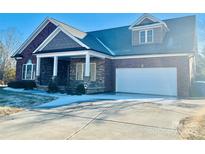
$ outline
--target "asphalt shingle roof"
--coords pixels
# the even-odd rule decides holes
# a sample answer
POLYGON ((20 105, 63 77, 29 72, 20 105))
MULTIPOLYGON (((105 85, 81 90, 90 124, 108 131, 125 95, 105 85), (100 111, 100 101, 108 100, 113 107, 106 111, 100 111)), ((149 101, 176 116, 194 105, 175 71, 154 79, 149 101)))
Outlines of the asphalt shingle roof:
MULTIPOLYGON (((153 44, 149 44, 134 46, 132 44, 132 31, 128 29, 130 27, 128 26, 108 29, 96 31, 88 32, 88 35, 90 35, 94 38, 98 38, 113 52, 115 56, 130 55, 136 55, 155 54, 186 53, 190 53, 195 51, 196 49, 196 27, 195 16, 185 16, 187 17, 173 18, 175 19, 162 20, 166 23, 169 30, 166 34, 163 43, 153 44)), ((98 44, 96 43, 97 44, 93 44, 93 48, 98 48, 98 44)), ((107 54, 107 50, 106 53, 102 48, 101 50, 107 54)))

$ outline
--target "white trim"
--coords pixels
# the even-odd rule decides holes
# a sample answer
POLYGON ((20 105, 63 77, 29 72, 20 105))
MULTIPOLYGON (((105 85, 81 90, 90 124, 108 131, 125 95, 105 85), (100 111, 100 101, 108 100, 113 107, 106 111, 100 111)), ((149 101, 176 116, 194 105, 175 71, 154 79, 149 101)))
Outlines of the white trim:
POLYGON ((183 56, 189 56, 194 55, 189 53, 185 53, 183 54, 162 54, 148 55, 140 55, 126 56, 121 56, 110 58, 113 59, 127 59, 142 58, 148 58, 163 57, 168 57, 183 56))
POLYGON ((94 79, 92 80, 91 77, 92 77, 91 74, 92 70, 90 70, 90 81, 95 81, 96 81, 96 71, 97 73, 96 68, 96 63, 90 63, 90 69, 92 64, 93 66, 94 64, 94 70, 93 75, 94 73, 94 79))
POLYGON ((36 62, 36 76, 40 76, 40 65, 41 61, 40 63, 41 59, 40 57, 35 58, 37 59, 36 62))
POLYGON ((153 28, 152 29, 160 27, 162 27, 162 24, 160 23, 155 23, 157 24, 147 25, 141 26, 132 28, 133 31, 140 30, 144 30, 149 29, 153 28))
POLYGON ((90 76, 90 55, 91 54, 87 53, 85 59, 85 76, 88 77, 90 76))
MULTIPOLYGON (((147 18, 148 19, 152 20, 154 22, 159 22, 162 26, 163 24, 168 31, 168 28, 165 22, 155 17, 150 14, 146 13, 145 12, 142 16, 137 19, 134 23, 130 25, 129 29, 134 29, 134 26, 139 24, 140 23, 145 19, 147 18)), ((141 27, 143 26, 138 26, 141 27)), ((152 25, 154 25, 153 23, 152 25)))
POLYGON ((57 20, 53 18, 50 18, 50 20, 51 20, 55 23, 57 23, 55 24, 63 28, 71 34, 76 37, 82 39, 85 37, 86 37, 87 33, 80 30, 74 27, 63 22, 57 20))
POLYGON ((40 57, 44 58, 48 57, 52 57, 59 56, 57 57, 70 56, 74 56, 87 55, 85 54, 89 52, 85 50, 81 51, 72 51, 62 52, 50 53, 46 53, 36 54, 36 57, 40 57))
POLYGON ((22 57, 15 57, 16 60, 18 60, 22 59, 22 57))
POLYGON ((110 58, 111 60, 112 56, 98 52, 91 50, 87 51, 91 54, 90 55, 100 58, 104 59, 105 58, 110 58))
POLYGON ((12 56, 15 56, 18 52, 20 54, 33 40, 47 25, 50 21, 51 22, 54 23, 48 18, 44 19, 43 21, 31 34, 24 42, 16 51, 12 56))
POLYGON ((112 52, 113 51, 109 49, 100 39, 96 37, 96 38, 103 46, 104 47, 113 55, 116 55, 112 52))
POLYGON ((54 57, 53 68, 53 76, 57 76, 58 72, 58 57, 56 56, 54 57))
POLYGON ((34 69, 34 65, 35 65, 37 64, 29 63, 25 63, 27 64, 23 64, 22 69, 22 80, 35 80, 35 75, 33 75, 35 70, 34 69), (27 66, 30 65, 31 65, 31 78, 29 79, 25 78, 27 77, 27 66), (24 68, 23 70, 24 67, 25 65, 25 73, 23 77, 24 68))
POLYGON ((62 31, 63 32, 67 35, 77 43, 81 46, 87 48, 85 49, 89 49, 89 47, 83 43, 78 39, 71 34, 61 27, 57 27, 43 42, 37 47, 39 48, 37 48, 32 52, 35 53, 38 51, 41 51, 55 36, 60 32, 62 31))
MULTIPOLYGON (((85 71, 84 68, 85 70, 85 63, 81 62, 77 62, 79 63, 76 63, 76 71, 75 75, 76 73, 75 79, 78 80, 77 77, 77 65, 82 64, 83 65, 82 68, 82 76, 81 77, 83 81, 84 79, 84 77, 85 73, 84 75, 85 71)), ((91 69, 90 72, 90 76, 89 74, 90 78, 90 81, 94 81, 92 82, 96 81, 97 71, 96 70, 97 66, 95 62, 91 62, 93 63, 90 63, 90 68, 92 64, 93 66, 94 64, 94 69, 95 67, 94 71, 93 75, 94 73, 94 78, 95 79, 91 80, 91 69)), ((81 80, 80 79, 80 81, 81 81, 81 80)))
POLYGON ((86 55, 86 53, 88 53, 92 56, 94 56, 99 58, 118 59, 123 59, 140 58, 147 58, 160 57, 164 57, 181 56, 191 56, 195 54, 189 53, 182 53, 166 54, 161 54, 145 55, 139 55, 123 56, 114 56, 116 57, 111 56, 101 53, 91 50, 84 50, 82 51, 72 51, 64 52, 48 53, 36 54, 37 57, 42 57, 42 58, 58 56, 58 57, 67 56, 75 56, 86 55))
POLYGON ((56 28, 43 42, 32 52, 34 53, 38 51, 41 51, 53 38, 60 32, 59 28, 56 28))
POLYGON ((84 78, 84 63, 80 62, 81 63, 76 63, 76 75, 75 79, 79 81, 82 81, 84 78), (81 79, 78 79, 77 77, 78 71, 78 65, 82 65, 81 69, 82 68, 81 72, 82 70, 81 79))
POLYGON ((75 41, 80 45, 83 47, 87 48, 85 49, 90 49, 90 47, 89 47, 85 44, 75 37, 70 33, 67 31, 62 27, 60 27, 61 30, 75 41))
POLYGON ((143 30, 139 31, 139 44, 149 44, 154 42, 153 38, 154 40, 154 30, 152 29, 145 29, 147 30, 143 30), (152 41, 150 42, 148 42, 148 31, 152 31, 152 41), (145 42, 141 42, 141 32, 145 32, 145 42))

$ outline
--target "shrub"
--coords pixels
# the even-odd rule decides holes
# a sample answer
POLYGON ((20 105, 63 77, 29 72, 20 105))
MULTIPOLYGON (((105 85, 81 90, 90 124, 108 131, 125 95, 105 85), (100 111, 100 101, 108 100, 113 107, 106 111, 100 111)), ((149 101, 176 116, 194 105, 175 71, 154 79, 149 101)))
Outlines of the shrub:
POLYGON ((84 84, 79 84, 76 89, 76 94, 79 95, 85 94, 86 90, 85 92, 85 88, 84 84))
POLYGON ((0 80, 0 85, 5 85, 4 81, 2 80, 0 80))
POLYGON ((59 88, 58 89, 57 83, 55 79, 53 80, 52 78, 49 82, 48 87, 48 92, 53 93, 58 92, 59 88))
POLYGON ((36 88, 36 84, 35 81, 29 80, 22 80, 20 81, 12 81, 8 83, 8 87, 15 88, 23 88, 26 90, 32 89, 31 90, 34 88, 36 88))

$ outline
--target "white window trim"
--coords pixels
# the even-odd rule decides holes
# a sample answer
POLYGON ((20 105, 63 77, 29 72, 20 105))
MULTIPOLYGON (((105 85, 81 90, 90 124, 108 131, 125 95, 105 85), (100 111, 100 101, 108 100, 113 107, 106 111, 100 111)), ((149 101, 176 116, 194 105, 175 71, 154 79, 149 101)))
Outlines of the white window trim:
POLYGON ((139 31, 139 44, 147 44, 155 42, 153 41, 154 39, 154 33, 153 29, 145 29, 147 30, 143 30, 139 31), (148 42, 148 31, 152 31, 152 41, 150 42, 148 42), (141 42, 141 32, 145 32, 145 42, 141 42))
POLYGON ((81 81, 84 79, 84 63, 76 63, 76 80, 81 81), (78 73, 78 65, 82 65, 82 72, 81 79, 78 79, 77 75, 78 73))
MULTIPOLYGON (((85 63, 76 63, 76 77, 75 76, 76 80, 80 81, 84 80, 84 76, 85 70, 84 71, 85 65, 85 63), (82 68, 82 77, 81 75, 82 80, 79 80, 77 77, 77 67, 78 69, 77 65, 79 65, 79 64, 83 65, 82 68)), ((90 80, 92 81, 96 81, 96 71, 97 73, 96 67, 96 63, 90 63, 90 65, 94 65, 95 69, 94 70, 94 80, 90 80)), ((91 69, 89 70, 91 71, 91 69)), ((91 72, 89 73, 91 74, 91 72)), ((90 77, 91 79, 91 76, 90 77)))
POLYGON ((23 64, 22 71, 22 80, 35 80, 35 75, 33 75, 35 70, 34 69, 34 65, 36 64, 29 63, 27 64, 23 64), (25 78, 27 77, 27 66, 30 65, 31 65, 31 78, 29 79, 25 78), (25 74, 24 71, 24 65, 25 67, 25 74), (23 76, 23 74, 24 74, 24 75, 23 76))
MULTIPOLYGON (((90 63, 90 65, 94 65, 94 69, 95 67, 94 72, 94 79, 90 81, 96 81, 96 63, 90 63)), ((91 69, 90 68, 90 73, 91 74, 91 69)), ((91 78, 91 76, 92 75, 90 75, 90 80, 91 78)))

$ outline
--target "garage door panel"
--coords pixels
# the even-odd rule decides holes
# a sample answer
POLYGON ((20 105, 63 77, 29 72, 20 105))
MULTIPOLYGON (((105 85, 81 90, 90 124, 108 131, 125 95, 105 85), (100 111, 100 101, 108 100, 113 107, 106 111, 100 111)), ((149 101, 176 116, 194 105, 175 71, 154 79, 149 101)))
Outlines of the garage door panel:
POLYGON ((117 68, 116 71, 116 91, 118 92, 139 93, 150 94, 165 95, 169 95, 176 96, 177 94, 177 79, 176 68, 117 68))

